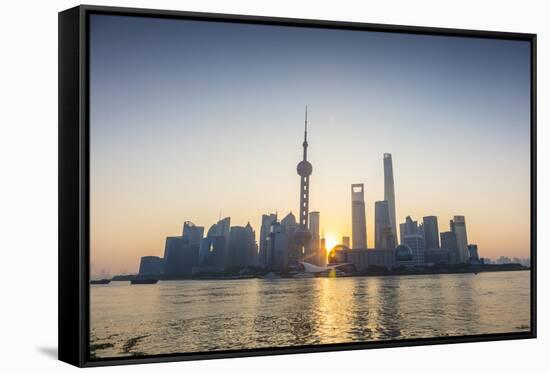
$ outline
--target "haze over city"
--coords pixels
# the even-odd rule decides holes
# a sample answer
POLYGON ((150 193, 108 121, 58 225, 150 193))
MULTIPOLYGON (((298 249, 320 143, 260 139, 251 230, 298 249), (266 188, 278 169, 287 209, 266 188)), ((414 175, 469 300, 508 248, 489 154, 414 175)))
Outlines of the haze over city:
POLYGON ((339 243, 342 236, 351 236, 350 184, 365 183, 368 247, 374 247, 374 201, 384 199, 382 154, 392 153, 398 225, 409 215, 419 220, 428 215, 437 215, 443 232, 454 215, 466 215, 469 239, 478 245, 483 257, 529 256, 530 198, 529 128, 530 114, 528 42, 306 29, 255 25, 203 24, 195 22, 124 17, 92 16, 90 37, 91 253, 92 272, 136 273, 141 255, 162 255, 166 236, 179 235, 186 219, 207 228, 221 217, 230 216, 232 225, 251 224, 258 236, 262 214, 278 212, 281 217, 291 211, 298 216, 299 179, 295 164, 301 159, 304 104, 309 106, 308 158, 313 165, 309 198, 310 211, 321 211, 321 227, 329 242, 339 243))

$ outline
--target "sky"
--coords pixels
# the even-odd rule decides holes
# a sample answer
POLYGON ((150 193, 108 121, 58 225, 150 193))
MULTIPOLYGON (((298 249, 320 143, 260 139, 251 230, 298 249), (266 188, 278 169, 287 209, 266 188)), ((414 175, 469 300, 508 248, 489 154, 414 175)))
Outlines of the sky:
POLYGON ((408 215, 420 222, 423 216, 437 215, 440 231, 447 231, 453 215, 465 215, 469 243, 477 243, 481 257, 530 257, 530 44, 520 41, 310 28, 99 15, 90 16, 90 78, 91 274, 136 273, 141 255, 163 255, 166 236, 180 236, 184 220, 209 228, 221 216, 230 216, 232 225, 252 224, 258 237, 262 214, 278 212, 280 217, 299 210, 299 178, 295 169, 302 156, 304 106, 308 106, 308 159, 314 167, 310 180, 310 211, 320 211, 322 229, 331 242, 351 235, 351 183, 365 183, 368 245, 374 247, 374 201, 383 200, 383 153, 392 153, 398 224, 408 215))

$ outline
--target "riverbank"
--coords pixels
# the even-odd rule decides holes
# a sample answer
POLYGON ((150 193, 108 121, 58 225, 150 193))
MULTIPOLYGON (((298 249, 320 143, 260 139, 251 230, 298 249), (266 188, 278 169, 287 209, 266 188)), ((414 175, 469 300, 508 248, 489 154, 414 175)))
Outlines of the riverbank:
MULTIPOLYGON (((350 277, 371 277, 394 276, 432 275, 447 274, 476 274, 486 272, 525 271, 530 271, 530 268, 517 264, 505 264, 499 265, 496 264, 492 265, 465 266, 427 267, 403 268, 389 270, 382 268, 370 268, 365 271, 351 271, 331 270, 318 274, 308 274, 307 272, 297 271, 278 273, 259 271, 252 273, 241 274, 235 273, 204 274, 200 275, 173 277, 156 276, 146 277, 149 278, 163 281, 176 280, 230 280, 260 278, 272 279, 283 278, 302 278, 325 277, 333 278, 350 277)), ((110 281, 131 281, 143 277, 134 274, 130 275, 118 275, 113 277, 110 281)))

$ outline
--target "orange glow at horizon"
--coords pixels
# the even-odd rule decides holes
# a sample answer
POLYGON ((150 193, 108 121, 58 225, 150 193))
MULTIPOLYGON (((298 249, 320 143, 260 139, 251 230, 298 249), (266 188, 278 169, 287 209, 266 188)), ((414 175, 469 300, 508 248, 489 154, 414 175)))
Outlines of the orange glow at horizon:
POLYGON ((325 237, 325 245, 327 252, 327 256, 333 248, 337 245, 339 244, 339 242, 337 238, 338 236, 334 234, 327 234, 325 237))

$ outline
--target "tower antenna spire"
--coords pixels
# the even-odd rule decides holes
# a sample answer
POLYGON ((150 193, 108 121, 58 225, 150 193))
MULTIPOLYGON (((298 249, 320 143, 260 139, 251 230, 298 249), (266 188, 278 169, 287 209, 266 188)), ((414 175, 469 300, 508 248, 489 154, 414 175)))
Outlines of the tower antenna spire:
POLYGON ((307 122, 308 124, 307 117, 308 112, 307 108, 307 104, 305 107, 305 126, 304 137, 304 141, 307 145, 307 122))
POLYGON ((306 104, 305 109, 305 132, 307 135, 307 121, 308 109, 306 104))
POLYGON ((303 151, 303 159, 304 161, 307 160, 307 149, 308 145, 307 138, 307 104, 305 107, 305 115, 304 132, 303 151))

